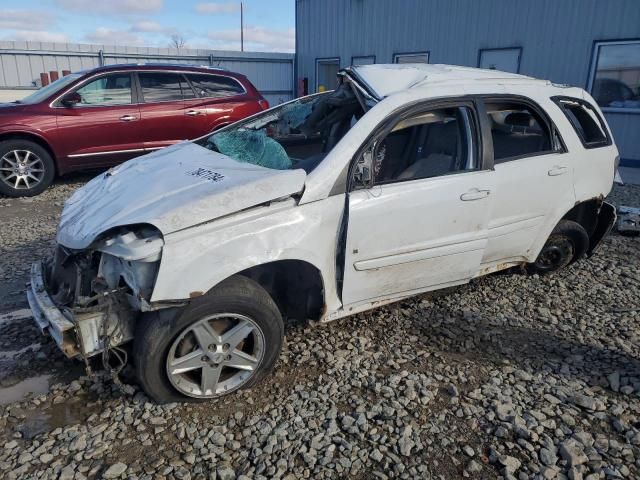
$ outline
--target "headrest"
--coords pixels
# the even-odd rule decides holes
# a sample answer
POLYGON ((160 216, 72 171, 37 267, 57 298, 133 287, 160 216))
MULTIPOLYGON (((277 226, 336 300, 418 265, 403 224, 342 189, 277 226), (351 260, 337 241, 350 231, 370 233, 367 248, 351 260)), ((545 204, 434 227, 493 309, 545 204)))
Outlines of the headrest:
POLYGON ((528 127, 532 126, 532 122, 533 118, 530 113, 522 112, 512 112, 506 116, 504 121, 505 125, 515 126, 522 127, 528 127))

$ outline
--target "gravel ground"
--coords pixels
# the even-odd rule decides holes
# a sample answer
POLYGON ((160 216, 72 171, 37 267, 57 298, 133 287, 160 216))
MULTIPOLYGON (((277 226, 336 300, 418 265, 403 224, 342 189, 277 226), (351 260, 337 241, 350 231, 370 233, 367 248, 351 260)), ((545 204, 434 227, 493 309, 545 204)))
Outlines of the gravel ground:
MULTIPOLYGON (((90 478, 168 479, 327 478, 513 478, 568 479, 640 478, 640 239, 611 235, 596 256, 577 263, 558 274, 542 277, 510 273, 481 278, 465 286, 419 297, 325 325, 287 325, 286 343, 273 377, 256 388, 203 404, 152 405, 133 383, 120 388, 104 377, 85 378, 79 365, 64 359, 52 342, 39 334, 28 315, 0 320, 0 436, 0 477, 10 479, 42 478, 67 480, 90 478), (25 391, 40 392, 23 399, 25 391)), ((26 308, 23 292, 30 262, 50 250, 62 201, 88 177, 74 177, 32 200, 0 200, 0 313, 26 308)), ((640 207, 640 186, 615 187, 612 201, 640 207)))

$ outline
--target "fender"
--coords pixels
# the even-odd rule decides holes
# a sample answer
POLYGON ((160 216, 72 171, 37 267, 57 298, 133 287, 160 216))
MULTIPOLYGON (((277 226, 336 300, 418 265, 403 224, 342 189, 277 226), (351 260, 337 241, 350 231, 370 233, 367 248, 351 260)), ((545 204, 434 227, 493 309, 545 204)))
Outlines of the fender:
POLYGON ((307 262, 319 270, 324 284, 326 311, 331 312, 342 307, 336 289, 336 269, 335 254, 338 243, 338 233, 344 209, 344 195, 335 195, 321 202, 299 205, 295 199, 291 198, 265 206, 257 207, 210 222, 166 235, 159 271, 151 299, 151 303, 160 302, 183 301, 208 291, 224 280, 248 268, 280 260, 299 260, 307 262))

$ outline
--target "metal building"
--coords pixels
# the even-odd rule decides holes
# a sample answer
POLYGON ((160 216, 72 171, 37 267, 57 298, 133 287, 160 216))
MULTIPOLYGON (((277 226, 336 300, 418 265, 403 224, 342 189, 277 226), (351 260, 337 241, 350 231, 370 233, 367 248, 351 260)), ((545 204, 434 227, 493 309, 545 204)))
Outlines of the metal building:
POLYGON ((332 87, 338 69, 352 64, 420 62, 443 63, 505 70, 586 88, 598 101, 605 112, 621 152, 623 164, 640 167, 640 0, 296 0, 296 73, 300 91, 306 84, 310 92, 332 87))

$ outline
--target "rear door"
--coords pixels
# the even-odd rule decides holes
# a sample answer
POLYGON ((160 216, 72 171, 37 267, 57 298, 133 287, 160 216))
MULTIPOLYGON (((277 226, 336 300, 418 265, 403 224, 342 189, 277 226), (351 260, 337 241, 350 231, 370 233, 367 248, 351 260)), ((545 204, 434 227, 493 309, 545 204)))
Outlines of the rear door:
POLYGON ((191 104, 197 99, 191 87, 181 72, 155 71, 138 71, 137 75, 140 88, 140 106, 141 130, 145 140, 145 148, 150 149, 158 149, 185 140, 196 138, 201 130, 201 117, 206 114, 196 105, 191 104))
POLYGON ((501 262, 534 260, 537 253, 533 250, 537 239, 549 228, 549 223, 560 217, 575 204, 575 196, 572 173, 574 157, 567 152, 558 134, 555 126, 541 108, 534 103, 518 97, 485 98, 485 126, 492 141, 496 184, 493 206, 489 222, 488 243, 482 262, 487 267, 501 262))
POLYGON ((441 107, 428 107, 399 118, 366 149, 359 165, 363 165, 363 172, 372 171, 373 180, 348 194, 348 221, 345 251, 342 299, 345 306, 407 295, 420 291, 465 282, 478 271, 487 241, 487 229, 495 173, 485 167, 479 147, 477 115, 472 103, 452 101, 441 107))
POLYGON ((249 95, 245 88, 238 80, 226 75, 190 72, 186 72, 185 74, 198 98, 188 101, 187 115, 192 115, 199 123, 199 136, 204 135, 216 129, 262 110, 257 98, 249 95))
POLYGON ((91 79, 74 90, 80 95, 81 101, 73 106, 67 107, 58 102, 54 106, 56 110, 57 128, 57 142, 63 155, 75 166, 102 166, 123 161, 143 153, 144 145, 143 135, 140 128, 140 111, 135 102, 133 77, 130 71, 104 74, 91 79))

